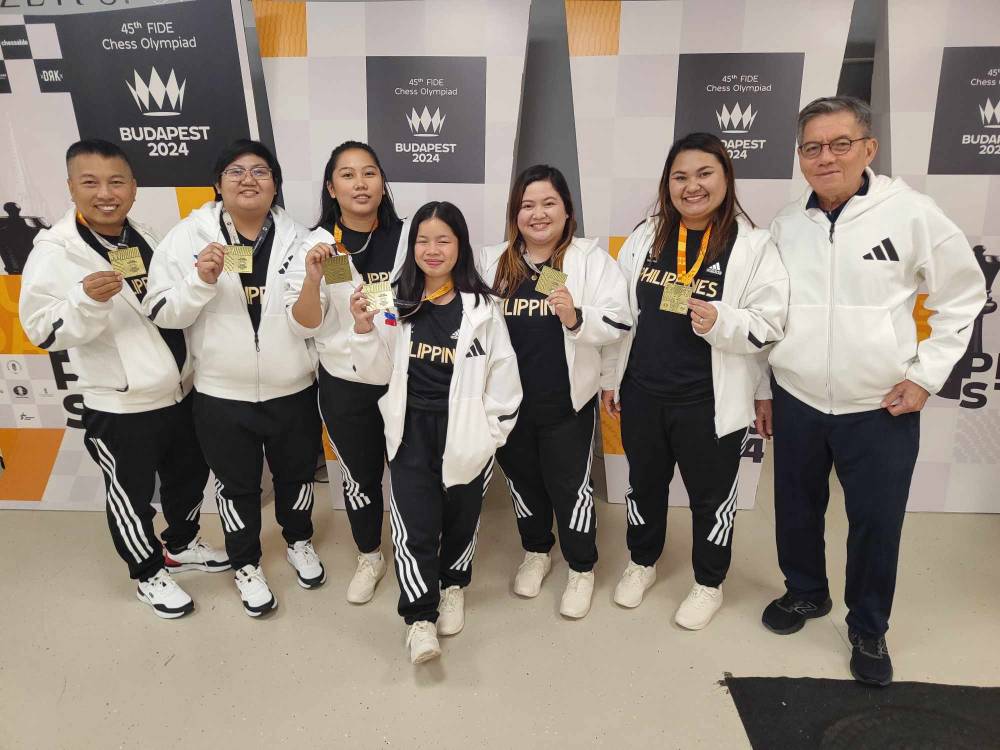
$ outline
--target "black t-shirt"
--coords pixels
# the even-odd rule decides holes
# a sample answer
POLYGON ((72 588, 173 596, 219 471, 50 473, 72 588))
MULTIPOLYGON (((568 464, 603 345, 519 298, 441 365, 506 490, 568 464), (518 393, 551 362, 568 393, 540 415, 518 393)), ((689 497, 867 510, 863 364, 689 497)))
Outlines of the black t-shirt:
MULTIPOLYGON (((666 247, 655 261, 647 254, 636 288, 640 313, 625 375, 641 388, 668 403, 683 404, 702 402, 713 398, 713 385, 711 364, 711 346, 692 330, 691 316, 659 310, 665 283, 676 282, 678 229, 674 229, 667 240, 666 247)), ((730 238, 722 257, 712 262, 703 262, 692 283, 694 298, 709 301, 721 301, 725 271, 736 235, 730 238)), ((689 269, 695 263, 704 231, 688 230, 686 249, 689 269)))
POLYGON ((408 372, 408 406, 420 409, 438 411, 447 411, 449 390, 454 367, 455 350, 462 317, 462 304, 460 295, 456 294, 453 300, 443 306, 425 302, 418 312, 414 314, 411 326, 410 357, 408 372))
MULTIPOLYGON (((138 246, 147 274, 124 279, 122 283, 133 292, 141 304, 147 292, 147 275, 152 261, 153 251, 140 233, 126 223, 124 237, 100 235, 114 247, 121 241, 127 246, 138 246)), ((183 330, 156 328, 173 355, 179 372, 183 369, 187 354, 183 330)), ((108 260, 108 250, 93 234, 89 228, 77 221, 77 230, 83 240, 104 259, 108 260)))
MULTIPOLYGON (((259 330, 260 321, 265 300, 268 268, 275 235, 275 229, 273 224, 265 239, 254 253, 251 273, 238 274, 242 284, 249 314, 255 333, 259 330)), ((247 238, 237 232, 240 244, 254 247, 257 238, 247 238)), ((224 224, 220 218, 224 238, 227 236, 224 224)))
POLYGON ((561 411, 572 410, 568 367, 566 358, 563 327, 558 317, 545 302, 546 296, 535 290, 537 276, 530 273, 510 298, 501 300, 501 305, 519 368, 525 404, 561 411))
MULTIPOLYGON (((388 226, 378 226, 368 243, 369 232, 357 232, 342 225, 342 242, 351 254, 351 261, 357 271, 361 274, 363 283, 374 283, 382 281, 389 281, 394 264, 402 227, 402 221, 397 221, 388 226), (367 241, 367 247, 362 250, 367 241)), ((332 234, 334 227, 330 222, 322 226, 332 234)))

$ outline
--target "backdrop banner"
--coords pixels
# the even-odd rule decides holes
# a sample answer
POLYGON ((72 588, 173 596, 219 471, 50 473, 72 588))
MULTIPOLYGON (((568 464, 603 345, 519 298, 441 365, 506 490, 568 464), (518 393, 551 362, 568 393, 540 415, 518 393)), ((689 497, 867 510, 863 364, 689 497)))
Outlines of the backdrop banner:
POLYGON ((21 273, 36 234, 63 214, 71 204, 66 184, 65 148, 79 138, 100 137, 122 146, 133 162, 140 191, 131 214, 162 234, 192 209, 213 198, 210 171, 217 151, 236 138, 258 135, 248 56, 239 1, 200 0, 74 4, 74 13, 65 12, 58 3, 30 3, 31 11, 50 15, 0 14, 0 152, 5 157, 0 175, 0 255, 5 275, 0 276, 0 445, 7 468, 0 478, 0 508, 103 509, 104 491, 101 473, 83 448, 82 397, 76 390, 73 363, 66 352, 45 353, 27 341, 17 317, 21 273))
MULTIPOLYGON (((520 106, 530 0, 429 0, 409 2, 290 2, 255 0, 254 8, 277 151, 283 167, 285 205, 293 215, 312 226, 318 219, 323 168, 333 148, 348 139, 371 143, 386 172, 399 215, 408 216, 428 200, 447 200, 460 207, 468 223, 473 247, 502 242, 520 106)), ((342 474, 330 444, 325 440, 333 506, 343 508, 342 474)))
MULTIPOLYGON (((600 237, 615 257, 627 236, 652 209, 667 152, 674 139, 696 130, 716 133, 726 144, 735 166, 739 199, 755 223, 766 227, 778 210, 806 188, 795 164, 796 114, 802 105, 817 97, 836 93, 854 0, 835 0, 825 3, 794 3, 763 0, 678 0, 602 2, 567 0, 571 69, 584 218, 587 234, 600 237)), ((624 503, 628 472, 618 422, 601 413, 608 499, 624 503)), ((754 433, 747 442, 739 477, 738 508, 752 507, 765 443, 754 433)), ((670 485, 670 504, 685 505, 688 499, 678 473, 670 485)))
MULTIPOLYGON (((974 324, 971 342, 941 391, 927 402, 921 417, 921 445, 910 494, 909 510, 969 512, 1000 512, 1000 350, 1000 317, 997 313, 995 282, 1000 267, 1000 5, 990 0, 888 0, 885 34, 877 47, 872 102, 882 149, 881 168, 932 197, 967 236, 985 277, 988 300, 974 324)), ((934 324, 933 312, 923 308, 922 297, 915 314, 926 336, 934 324)))

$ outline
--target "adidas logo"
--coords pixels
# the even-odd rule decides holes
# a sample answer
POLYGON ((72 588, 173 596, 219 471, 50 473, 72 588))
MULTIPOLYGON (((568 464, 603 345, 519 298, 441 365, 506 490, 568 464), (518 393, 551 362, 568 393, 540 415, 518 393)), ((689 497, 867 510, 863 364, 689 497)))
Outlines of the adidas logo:
POLYGON ((485 351, 482 345, 476 337, 472 343, 466 355, 466 359, 467 358, 478 356, 485 356, 485 351))
POLYGON ((457 340, 459 337, 460 329, 456 329, 453 333, 450 338, 453 340, 457 340))
POLYGON ((710 273, 716 275, 721 275, 722 273, 721 267, 719 262, 717 262, 712 265, 706 269, 706 273, 710 273))
POLYGON ((897 263, 900 259, 890 239, 885 237, 880 244, 873 247, 871 251, 863 256, 863 259, 868 260, 893 261, 897 263))

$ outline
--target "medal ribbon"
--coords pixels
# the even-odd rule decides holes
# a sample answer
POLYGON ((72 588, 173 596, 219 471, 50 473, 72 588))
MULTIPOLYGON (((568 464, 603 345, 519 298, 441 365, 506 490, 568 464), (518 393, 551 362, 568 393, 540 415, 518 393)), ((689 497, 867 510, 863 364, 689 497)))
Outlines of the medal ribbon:
MULTIPOLYGON (((227 238, 230 245, 241 245, 240 238, 232 219, 228 212, 224 209, 222 212, 222 218, 226 231, 227 238)), ((270 212, 269 212, 253 245, 252 250, 252 255, 256 255, 257 252, 264 243, 273 226, 273 218, 270 212)))
POLYGON ((677 247, 677 282, 686 286, 691 284, 705 258, 711 233, 711 226, 707 227, 701 240, 699 253, 695 262, 690 271, 687 270, 687 229, 682 221, 679 228, 679 235, 677 247))
POLYGON ((375 223, 370 232, 363 246, 352 254, 342 242, 343 232, 338 223, 334 224, 333 232, 334 248, 335 252, 346 255, 359 254, 366 250, 373 236, 379 225, 376 217, 375 223))
POLYGON ((87 228, 102 247, 109 251, 113 251, 127 248, 128 223, 126 221, 123 226, 122 234, 117 242, 117 246, 112 245, 107 239, 95 231, 91 228, 82 214, 78 211, 76 215, 77 221, 87 228))
POLYGON ((435 291, 429 295, 428 295, 421 301, 432 301, 446 295, 453 290, 454 286, 453 281, 449 279, 448 281, 435 291))

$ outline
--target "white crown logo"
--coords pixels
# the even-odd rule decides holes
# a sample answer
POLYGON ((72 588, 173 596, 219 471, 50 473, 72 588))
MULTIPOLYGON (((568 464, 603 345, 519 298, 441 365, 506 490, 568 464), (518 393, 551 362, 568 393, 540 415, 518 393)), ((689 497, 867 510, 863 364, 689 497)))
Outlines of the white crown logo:
POLYGON ((422 113, 418 114, 415 108, 411 109, 411 113, 405 117, 413 135, 419 137, 439 137, 446 116, 441 114, 439 109, 436 109, 432 116, 425 105, 422 113))
POLYGON ((1000 101, 994 106, 988 97, 984 106, 979 107, 981 117, 983 126, 987 128, 1000 128, 1000 101))
POLYGON ((165 85, 156 69, 152 67, 148 84, 143 80, 138 72, 134 70, 134 85, 126 80, 126 85, 143 115, 148 116, 173 116, 181 114, 186 84, 186 79, 178 85, 176 74, 172 68, 165 85))
POLYGON ((747 133, 752 125, 758 113, 752 109, 752 105, 748 104, 741 112, 741 106, 737 103, 732 109, 728 109, 724 104, 720 114, 717 110, 716 115, 720 129, 725 133, 747 133))

